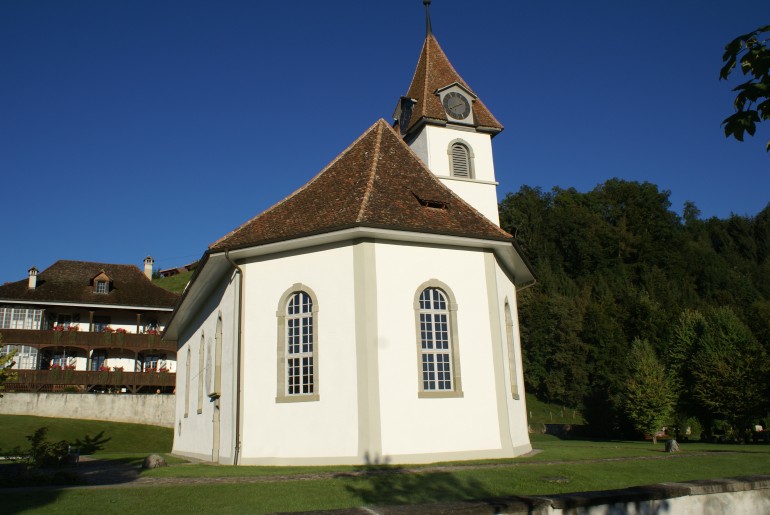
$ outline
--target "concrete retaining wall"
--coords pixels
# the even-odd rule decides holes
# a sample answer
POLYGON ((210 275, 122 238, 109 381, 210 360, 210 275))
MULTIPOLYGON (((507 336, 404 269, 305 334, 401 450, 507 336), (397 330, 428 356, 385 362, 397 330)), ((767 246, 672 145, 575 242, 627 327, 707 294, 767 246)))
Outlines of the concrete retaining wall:
POLYGON ((3 397, 0 401, 0 414, 98 420, 144 424, 168 427, 174 427, 175 405, 174 395, 87 394, 69 393, 3 393, 3 397))
MULTIPOLYGON (((475 501, 462 501, 403 506, 380 506, 312 512, 312 514, 345 515, 418 515, 435 514, 490 515, 494 514, 521 515, 645 515, 661 514, 682 515, 770 514, 770 476, 763 475, 676 483, 666 483, 616 490, 540 496, 501 497, 475 501)), ((306 513, 296 515, 310 515, 311 511, 306 513)))

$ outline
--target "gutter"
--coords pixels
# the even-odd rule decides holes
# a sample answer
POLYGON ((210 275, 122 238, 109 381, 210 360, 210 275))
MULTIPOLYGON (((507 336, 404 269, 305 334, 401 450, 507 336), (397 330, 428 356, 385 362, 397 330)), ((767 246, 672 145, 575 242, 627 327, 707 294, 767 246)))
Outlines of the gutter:
POLYGON ((238 465, 240 457, 240 436, 241 412, 242 368, 242 345, 243 305, 243 269, 238 265, 229 257, 229 248, 224 254, 226 259, 232 266, 238 276, 237 289, 237 309, 235 310, 237 318, 236 349, 237 362, 236 365, 236 387, 235 410, 234 439, 233 465, 238 465))

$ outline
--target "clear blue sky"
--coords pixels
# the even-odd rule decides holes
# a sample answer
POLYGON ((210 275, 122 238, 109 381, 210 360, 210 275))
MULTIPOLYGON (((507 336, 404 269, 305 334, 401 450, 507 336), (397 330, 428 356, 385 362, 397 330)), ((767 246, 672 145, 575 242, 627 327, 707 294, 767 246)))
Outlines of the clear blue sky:
MULTIPOLYGON (((150 253, 161 268, 182 265, 199 257, 212 242, 301 186, 381 116, 389 120, 396 102, 409 86, 424 37, 424 11, 421 0, 272 1, 6 0, 0 3, 0 211, 4 225, 0 263, 0 282, 23 279, 32 264, 43 270, 59 258, 137 264, 150 253)), ((500 198, 524 184, 550 189, 555 186, 586 191, 611 177, 650 182, 670 191, 674 209, 679 213, 685 200, 693 200, 705 216, 754 215, 770 202, 770 159, 764 151, 770 125, 742 144, 725 138, 719 123, 731 112, 732 84, 717 80, 723 47, 732 37, 770 22, 769 1, 592 1, 434 0, 431 9, 434 33, 459 72, 507 129, 493 140, 500 198)))

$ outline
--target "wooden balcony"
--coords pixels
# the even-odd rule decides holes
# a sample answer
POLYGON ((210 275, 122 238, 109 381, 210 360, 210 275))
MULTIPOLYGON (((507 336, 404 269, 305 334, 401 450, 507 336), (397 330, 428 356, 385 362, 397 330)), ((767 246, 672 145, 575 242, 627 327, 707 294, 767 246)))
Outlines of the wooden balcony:
POLYGON ((136 353, 147 351, 157 351, 176 354, 177 348, 177 341, 162 341, 160 335, 123 333, 68 331, 14 329, 0 329, 3 345, 24 345, 41 349, 49 347, 68 347, 86 350, 105 349, 121 349, 136 353))
POLYGON ((5 392, 91 392, 98 391, 118 393, 122 392, 131 393, 174 393, 176 374, 167 372, 151 372, 85 371, 60 369, 58 370, 15 370, 16 379, 4 383, 5 392))

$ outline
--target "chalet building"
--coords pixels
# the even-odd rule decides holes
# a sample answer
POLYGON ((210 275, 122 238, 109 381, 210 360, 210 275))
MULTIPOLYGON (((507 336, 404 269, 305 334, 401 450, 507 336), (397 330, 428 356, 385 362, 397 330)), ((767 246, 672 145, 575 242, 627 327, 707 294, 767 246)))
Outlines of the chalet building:
POLYGON ((179 342, 174 453, 227 464, 306 464, 420 463, 448 460, 514 457, 530 451, 524 396, 516 292, 534 283, 534 275, 512 236, 499 227, 491 139, 504 128, 452 66, 429 28, 411 85, 397 103, 393 125, 379 119, 305 186, 208 247, 166 330, 165 337, 179 342))
POLYGON ((27 279, 0 286, 0 333, 2 337, 2 353, 14 351, 18 381, 5 387, 12 391, 56 391, 61 389, 138 391, 173 391, 176 356, 176 342, 161 340, 160 336, 179 296, 156 286, 151 281, 153 261, 149 256, 144 263, 144 272, 134 265, 126 265, 60 260, 41 272, 31 267, 27 279))

